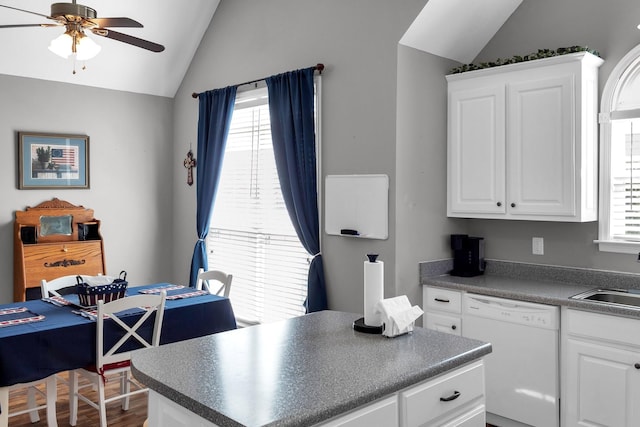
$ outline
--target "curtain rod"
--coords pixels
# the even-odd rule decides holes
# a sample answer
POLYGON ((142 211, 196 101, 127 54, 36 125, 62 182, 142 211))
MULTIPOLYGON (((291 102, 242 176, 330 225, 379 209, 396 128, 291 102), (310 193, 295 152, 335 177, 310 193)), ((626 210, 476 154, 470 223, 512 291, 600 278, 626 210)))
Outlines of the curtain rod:
MULTIPOLYGON (((256 79, 256 80, 249 81, 242 83, 234 85, 236 86, 241 86, 256 83, 262 81, 266 79, 266 76, 265 78, 256 79)), ((324 69, 324 64, 320 63, 317 63, 313 68, 321 73, 324 69)), ((197 99, 199 95, 199 93, 193 92, 192 95, 193 98, 197 99)))

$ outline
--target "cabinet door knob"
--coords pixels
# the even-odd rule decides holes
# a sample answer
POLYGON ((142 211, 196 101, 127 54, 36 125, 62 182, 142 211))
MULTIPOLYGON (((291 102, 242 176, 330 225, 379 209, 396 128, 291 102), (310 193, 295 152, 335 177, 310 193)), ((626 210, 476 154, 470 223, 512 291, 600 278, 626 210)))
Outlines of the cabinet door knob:
POLYGON ((501 207, 502 205, 502 203, 500 202, 498 202, 496 203, 498 207, 501 207))
POLYGON ((635 368, 640 370, 640 363, 635 363, 634 366, 635 368))
MULTIPOLYGON (((451 328, 452 330, 456 330, 457 329, 456 325, 452 325, 451 328)), ((637 363, 636 365, 638 365, 637 363)))
POLYGON ((62 250, 62 252, 68 252, 68 250, 66 246, 67 245, 63 245, 62 250))
POLYGON ((516 204, 515 203, 511 203, 510 207, 511 206, 513 208, 517 207, 516 206, 516 204))

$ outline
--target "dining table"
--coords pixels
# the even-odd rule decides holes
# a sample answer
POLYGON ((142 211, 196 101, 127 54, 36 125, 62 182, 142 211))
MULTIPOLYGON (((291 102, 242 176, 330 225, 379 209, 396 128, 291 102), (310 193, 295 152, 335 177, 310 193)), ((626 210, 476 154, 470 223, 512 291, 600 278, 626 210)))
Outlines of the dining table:
MULTIPOLYGON (((0 304, 0 412, 8 406, 8 386, 43 379, 57 373, 89 366, 96 363, 96 333, 95 308, 81 306, 76 294, 59 297, 0 304)), ((146 293, 157 293, 164 289, 167 293, 160 341, 160 345, 196 338, 237 328, 230 299, 188 287, 166 283, 158 283, 127 288, 125 296, 146 293)), ((141 317, 142 310, 132 310, 127 321, 132 323, 141 317)))

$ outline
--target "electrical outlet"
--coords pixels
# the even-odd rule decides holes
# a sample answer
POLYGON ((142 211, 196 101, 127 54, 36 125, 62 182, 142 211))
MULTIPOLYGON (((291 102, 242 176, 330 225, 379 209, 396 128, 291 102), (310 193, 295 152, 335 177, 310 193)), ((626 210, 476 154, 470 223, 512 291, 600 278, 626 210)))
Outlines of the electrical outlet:
POLYGON ((543 255, 544 253, 544 239, 541 237, 533 237, 532 240, 532 253, 535 255, 543 255))

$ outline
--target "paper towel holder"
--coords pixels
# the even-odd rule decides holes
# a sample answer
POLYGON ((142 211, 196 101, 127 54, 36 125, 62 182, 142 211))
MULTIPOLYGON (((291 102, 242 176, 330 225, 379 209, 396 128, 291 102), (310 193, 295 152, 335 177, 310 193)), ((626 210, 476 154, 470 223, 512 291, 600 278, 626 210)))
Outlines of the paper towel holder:
POLYGON ((364 323, 364 317, 354 320, 353 327, 354 331, 370 334, 382 334, 384 328, 384 324, 380 326, 369 326, 364 323))

